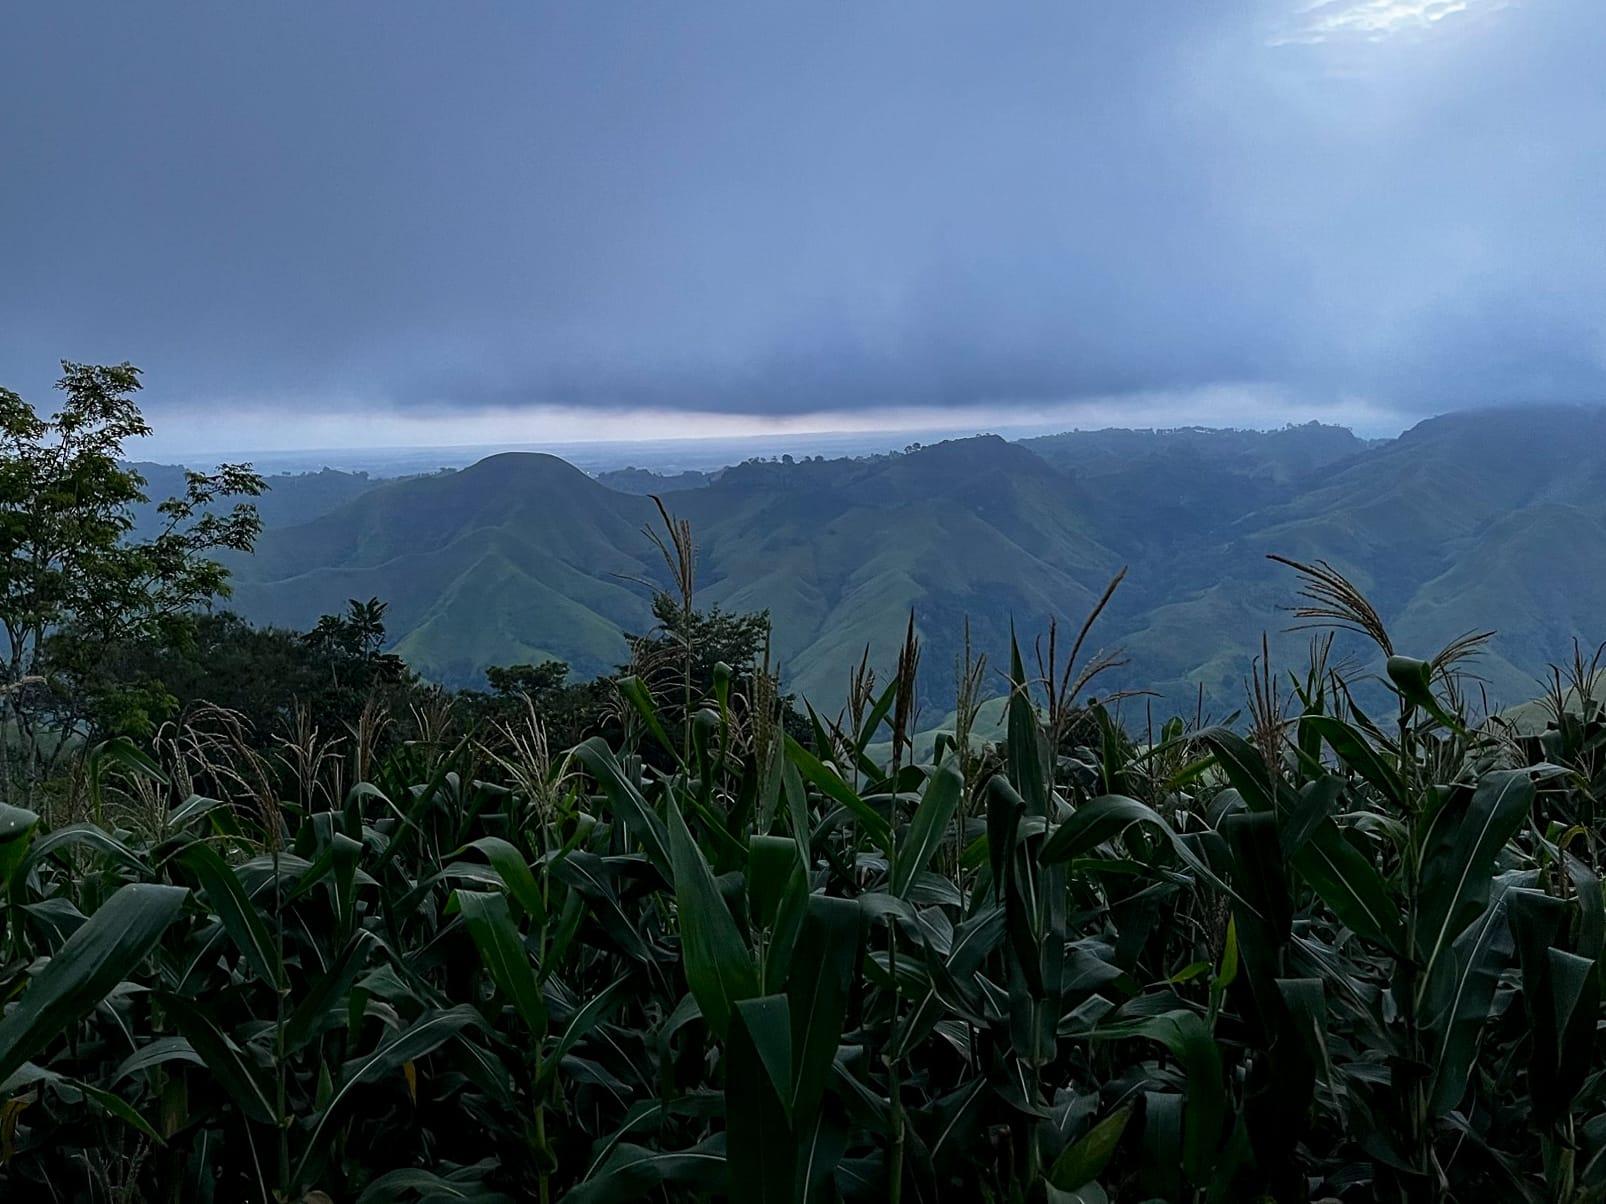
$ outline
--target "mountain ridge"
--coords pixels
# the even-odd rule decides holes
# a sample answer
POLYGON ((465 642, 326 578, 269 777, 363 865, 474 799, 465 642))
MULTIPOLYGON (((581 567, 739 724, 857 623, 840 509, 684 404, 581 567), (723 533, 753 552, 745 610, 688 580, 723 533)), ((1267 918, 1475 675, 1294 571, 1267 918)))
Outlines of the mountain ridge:
MULTIPOLYGON (((746 461, 665 497, 697 533, 701 604, 773 612, 777 651, 791 686, 812 697, 832 697, 867 645, 873 662, 888 664, 912 606, 927 647, 928 705, 942 708, 967 617, 976 643, 1000 663, 1012 625, 1027 641, 1053 617, 1075 626, 1115 571, 1129 571, 1093 642, 1126 647, 1130 664, 1112 684, 1153 687, 1169 707, 1191 701, 1201 686, 1220 709, 1235 703, 1248 667, 1240 651, 1270 627, 1276 657, 1295 657, 1305 636, 1281 632, 1297 583, 1265 554, 1329 560, 1353 576, 1418 652, 1432 653, 1477 601, 1517 617, 1490 654, 1491 679, 1513 695, 1586 624, 1606 588, 1606 560, 1591 543, 1606 526, 1602 467, 1577 449, 1606 445, 1606 408, 1556 406, 1457 413, 1423 421, 1393 440, 1363 441, 1344 429, 1311 424, 1262 433, 1209 430, 1076 432, 1016 442, 985 434, 864 458, 746 461), (1560 566, 1529 553, 1562 540, 1587 542, 1580 560, 1588 579, 1568 602, 1560 566), (1502 578, 1470 590, 1479 561, 1503 565, 1502 578)), ((238 608, 253 620, 303 623, 357 595, 390 600, 394 647, 428 675, 463 685, 491 664, 554 657, 589 675, 626 659, 626 633, 649 625, 650 582, 664 577, 660 557, 643 530, 659 521, 639 475, 617 490, 552 455, 509 451, 455 471, 376 485, 305 523, 269 528, 255 556, 236 561, 238 608)))

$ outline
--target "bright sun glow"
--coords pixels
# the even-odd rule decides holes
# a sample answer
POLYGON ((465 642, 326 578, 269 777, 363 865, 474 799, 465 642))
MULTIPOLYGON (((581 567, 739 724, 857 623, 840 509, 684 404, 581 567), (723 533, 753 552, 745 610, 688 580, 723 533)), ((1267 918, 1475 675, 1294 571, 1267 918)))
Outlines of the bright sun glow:
POLYGON ((1506 0, 1320 0, 1301 9, 1289 28, 1274 41, 1280 44, 1315 44, 1356 39, 1379 42, 1398 34, 1428 30, 1449 19, 1478 11, 1491 11, 1506 6, 1506 0))

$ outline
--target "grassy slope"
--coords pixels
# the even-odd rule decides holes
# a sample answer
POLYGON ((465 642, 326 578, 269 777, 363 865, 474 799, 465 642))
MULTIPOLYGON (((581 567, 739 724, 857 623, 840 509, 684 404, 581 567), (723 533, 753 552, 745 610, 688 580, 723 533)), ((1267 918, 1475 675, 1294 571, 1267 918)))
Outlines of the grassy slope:
MULTIPOLYGON (((1406 649, 1428 653, 1472 625, 1504 626, 1483 670, 1500 697, 1527 696, 1535 669, 1593 630, 1606 597, 1606 471, 1579 450, 1606 446, 1606 411, 1562 407, 1456 415, 1424 423, 1398 440, 1370 446, 1335 428, 1308 426, 1262 435, 1239 432, 1095 432, 1013 444, 989 436, 871 460, 741 465, 671 499, 697 530, 701 599, 734 609, 770 608, 791 685, 822 701, 833 697, 867 643, 877 663, 887 664, 912 606, 925 639, 928 714, 941 716, 966 615, 978 644, 1000 667, 1012 620, 1028 643, 1052 614, 1075 626, 1112 572, 1125 563, 1132 571, 1093 643, 1126 647, 1133 663, 1108 683, 1158 689, 1162 707, 1189 706, 1201 682, 1217 715, 1237 705, 1248 666, 1244 653, 1270 627, 1277 664, 1301 659, 1307 634, 1281 632, 1295 583, 1265 553, 1329 559, 1370 590, 1406 649)), ((557 656, 590 673, 624 658, 624 632, 647 624, 646 589, 627 580, 663 574, 642 527, 654 519, 650 501, 607 489, 552 456, 496 456, 462 472, 377 486, 310 523, 265 535, 259 555, 241 572, 240 607, 255 618, 305 624, 352 596, 389 598, 396 646, 427 673, 463 682, 488 663, 557 656)))
POLYGON ((1012 617, 1033 625, 1046 613, 1084 611, 1119 561, 1083 528, 1071 483, 1025 449, 991 437, 940 445, 910 456, 820 465, 755 465, 731 471, 715 487, 676 499, 679 508, 703 534, 705 598, 732 608, 772 607, 781 652, 795 688, 818 698, 835 692, 868 643, 874 663, 888 661, 913 607, 935 675, 946 681, 967 613, 983 646, 1002 646, 1012 617))
POLYGON ((383 485, 309 524, 265 533, 255 557, 242 566, 236 601, 244 613, 265 621, 305 625, 353 597, 379 596, 390 602, 389 623, 398 648, 425 674, 455 681, 472 681, 486 664, 555 657, 570 661, 581 674, 605 671, 626 656, 625 630, 642 630, 650 620, 645 590, 630 581, 650 574, 655 553, 641 533, 652 503, 608 490, 562 461, 549 456, 511 454, 491 458, 461 472, 383 485))

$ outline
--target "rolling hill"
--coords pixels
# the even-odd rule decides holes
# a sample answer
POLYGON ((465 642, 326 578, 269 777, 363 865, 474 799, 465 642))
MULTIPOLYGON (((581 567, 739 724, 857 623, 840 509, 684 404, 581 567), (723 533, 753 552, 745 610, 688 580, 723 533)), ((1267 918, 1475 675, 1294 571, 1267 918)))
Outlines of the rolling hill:
MULTIPOLYGON (((266 527, 297 525, 308 522, 374 487, 380 482, 364 473, 351 473, 325 468, 316 472, 284 473, 265 476, 266 491, 253 501, 266 527)), ((149 535, 159 528, 163 521, 157 507, 162 500, 182 495, 185 489, 185 469, 178 466, 144 462, 130 464, 145 480, 145 491, 150 501, 135 509, 135 532, 141 535, 149 535)))
POLYGON ((352 597, 386 599, 395 648, 428 677, 457 682, 473 680, 490 664, 560 658, 584 675, 605 671, 626 656, 625 631, 642 631, 651 621, 645 589, 631 583, 655 571, 656 554, 641 532, 654 507, 648 499, 613 492, 558 458, 534 453, 508 453, 487 458, 465 470, 381 484, 305 525, 267 529, 254 556, 237 562, 234 606, 250 618, 266 623, 306 626, 352 597))
MULTIPOLYGON (((1161 710, 1191 704, 1201 686, 1217 714, 1238 706, 1248 666, 1241 653, 1270 628, 1277 662, 1294 663, 1307 636, 1283 631, 1296 582, 1265 553, 1332 561, 1370 590, 1404 647, 1425 654, 1474 626, 1502 629, 1480 668, 1496 697, 1528 697, 1536 672, 1598 626, 1606 604, 1606 468, 1590 450, 1606 448, 1606 410, 1577 406, 1458 413, 1424 422, 1395 440, 1366 442, 1339 428, 1311 424, 1274 431, 1081 431, 1017 444, 986 435, 874 458, 745 463, 672 491, 668 502, 693 524, 699 546, 699 598, 729 609, 770 609, 790 685, 829 702, 868 644, 874 662, 887 664, 911 607, 926 641, 924 695, 933 718, 950 704, 954 661, 968 616, 976 645, 1001 665, 1012 622, 1028 642, 1053 615, 1075 626, 1115 571, 1130 568, 1095 642, 1124 648, 1131 662, 1110 684, 1155 690, 1161 710)), ((488 664, 557 657, 590 674, 624 660, 627 634, 650 623, 648 582, 663 580, 663 566, 643 530, 656 516, 639 473, 614 490, 551 455, 509 452, 460 471, 370 485, 305 522, 269 524, 255 556, 237 563, 236 607, 256 621, 305 625, 354 596, 387 598, 395 648, 425 674, 457 685, 474 681, 488 664)))

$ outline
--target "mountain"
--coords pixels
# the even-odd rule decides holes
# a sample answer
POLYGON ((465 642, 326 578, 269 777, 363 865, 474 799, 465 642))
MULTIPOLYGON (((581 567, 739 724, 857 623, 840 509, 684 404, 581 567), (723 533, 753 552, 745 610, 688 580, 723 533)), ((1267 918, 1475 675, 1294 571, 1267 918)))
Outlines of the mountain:
POLYGON ((670 474, 661 473, 648 469, 631 466, 597 473, 595 479, 610 489, 643 496, 664 494, 702 487, 710 483, 718 474, 694 470, 670 474))
MULTIPOLYGON (((677 515, 691 520, 699 545, 698 596, 705 605, 772 611, 778 654, 791 686, 830 705, 867 645, 874 664, 889 665, 911 607, 924 639, 924 723, 951 706, 953 670, 968 616, 975 645, 1002 669, 1012 623, 1027 650, 1052 615, 1075 628, 1115 571, 1130 570, 1091 643, 1124 649, 1131 663, 1101 686, 1154 689, 1159 711, 1192 704, 1201 687, 1215 714, 1238 707, 1249 666, 1243 653, 1269 628, 1276 664, 1297 665, 1307 633, 1284 631, 1298 581, 1266 553, 1332 561, 1370 592, 1404 649, 1426 655, 1469 628, 1502 628, 1479 668, 1497 697, 1527 697, 1545 661, 1563 656, 1606 615, 1606 470, 1606 409, 1530 407, 1453 414, 1424 422, 1395 440, 1367 442, 1340 428, 1310 424, 1272 432, 1194 430, 1076 432, 1018 443, 983 435, 870 458, 741 463, 665 496, 677 515)), ((644 531, 658 516, 633 477, 616 490, 549 455, 509 452, 457 472, 373 485, 304 523, 269 526, 254 557, 237 562, 237 607, 256 620, 305 625, 354 596, 387 598, 395 647, 427 675, 458 684, 474 681, 488 664, 558 657, 591 674, 625 659, 626 634, 650 624, 648 582, 663 581, 664 566, 644 531)))
POLYGON ((1346 429, 1312 422, 1268 432, 1207 428, 1156 430, 1111 429, 1070 433, 1024 440, 1023 445, 1082 484, 1101 530, 1123 532, 1123 539, 1154 548, 1191 540, 1289 496, 1291 489, 1317 472, 1360 456, 1369 445, 1346 429))
POLYGON ((1555 406, 1459 413, 1427 421, 1335 476, 1330 488, 1316 490, 1266 516, 1270 521, 1249 538, 1297 542, 1296 552, 1342 557, 1364 567, 1400 642, 1433 650, 1455 633, 1497 627, 1498 635, 1479 670, 1505 698, 1528 691, 1547 661, 1568 655, 1572 639, 1601 640, 1606 596, 1606 407, 1555 406))
POLYGON ((1189 461, 1210 466, 1213 471, 1249 479, 1261 478, 1281 483, 1293 482, 1324 466, 1357 456, 1370 445, 1346 428, 1314 422, 1268 431, 1202 427, 1159 429, 1112 428, 1090 431, 1077 431, 1025 439, 1021 444, 1056 466, 1089 480, 1122 475, 1132 471, 1189 461))
MULTIPOLYGON (((325 468, 318 472, 281 473, 265 477, 266 491, 253 501, 266 527, 291 526, 310 521, 376 486, 380 482, 364 473, 351 473, 325 468)), ((182 496, 185 490, 185 469, 179 466, 140 462, 129 465, 146 479, 145 492, 151 501, 135 510, 136 533, 142 535, 153 533, 162 521, 156 507, 166 498, 182 496)))
POLYGON ((642 529, 655 512, 650 500, 613 492, 558 458, 537 453, 508 453, 490 457, 465 470, 384 483, 305 525, 266 529, 253 556, 236 561, 235 608, 264 623, 306 626, 351 598, 383 597, 391 606, 387 616, 397 651, 428 676, 455 682, 474 681, 488 664, 564 658, 582 675, 608 670, 628 654, 624 631, 643 631, 651 622, 645 590, 631 583, 662 569, 642 529))
POLYGON ((1003 648, 1012 618, 1033 626, 1047 613, 1085 611, 1121 562, 1087 526, 1075 483, 1028 450, 992 435, 930 446, 912 454, 853 460, 747 464, 731 468, 711 487, 674 496, 675 509, 699 531, 704 558, 703 597, 729 609, 771 609, 781 656, 793 685, 807 696, 824 698, 842 687, 846 670, 869 645, 875 663, 891 659, 912 608, 928 641, 926 665, 946 683, 969 615, 979 647, 1003 648))
MULTIPOLYGON (((1498 698, 1528 698, 1546 662, 1569 655, 1571 639, 1602 635, 1597 602, 1606 586, 1606 547, 1597 532, 1606 511, 1606 466, 1584 449, 1606 447, 1606 408, 1580 406, 1535 407, 1461 412, 1425 421, 1400 436, 1291 480, 1281 500, 1261 505, 1173 551, 1168 562, 1141 565, 1137 614, 1112 613, 1134 655, 1133 676, 1173 697, 1201 681, 1212 698, 1238 693, 1246 667, 1238 650, 1257 642, 1261 630, 1287 627, 1291 621, 1277 609, 1290 604, 1296 584, 1287 570, 1265 560, 1266 552, 1333 563, 1365 590, 1403 649, 1427 656, 1466 631, 1496 628, 1496 638, 1475 668, 1498 698)), ((1284 665, 1299 655, 1298 635, 1273 641, 1284 665)))

